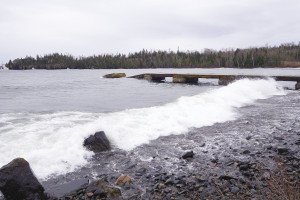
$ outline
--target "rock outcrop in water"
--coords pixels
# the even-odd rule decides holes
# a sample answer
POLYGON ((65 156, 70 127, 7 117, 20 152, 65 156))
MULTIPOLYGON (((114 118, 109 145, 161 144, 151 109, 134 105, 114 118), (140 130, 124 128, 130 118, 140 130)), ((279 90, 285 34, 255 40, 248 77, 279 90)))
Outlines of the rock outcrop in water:
POLYGON ((109 74, 102 76, 105 78, 121 78, 126 77, 126 74, 124 73, 113 73, 109 74))
POLYGON ((84 140, 84 146, 90 150, 96 152, 98 152, 107 151, 111 149, 110 143, 105 134, 103 131, 98 131, 100 132, 97 132, 93 135, 90 136, 84 140))
POLYGON ((29 163, 25 159, 21 158, 16 158, 8 164, 4 166, 0 169, 0 189, 4 196, 6 200, 41 200, 46 199, 43 186, 42 186, 34 175, 31 169, 29 163))

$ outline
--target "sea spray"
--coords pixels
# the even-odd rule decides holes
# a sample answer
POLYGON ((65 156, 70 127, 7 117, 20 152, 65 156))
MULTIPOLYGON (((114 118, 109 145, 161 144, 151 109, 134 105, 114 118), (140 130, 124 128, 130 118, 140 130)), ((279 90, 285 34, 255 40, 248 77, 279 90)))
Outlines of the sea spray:
POLYGON ((105 131, 108 137, 116 148, 120 148, 126 150, 131 150, 137 146, 148 142, 162 136, 166 136, 172 134, 182 134, 187 132, 189 128, 196 127, 208 126, 218 122, 222 122, 233 120, 237 117, 237 108, 254 103, 255 100, 268 98, 274 95, 282 95, 286 93, 282 89, 273 79, 263 80, 254 80, 244 79, 235 82, 227 86, 218 88, 195 96, 187 97, 181 97, 177 101, 160 106, 137 109, 133 109, 112 113, 92 113, 70 112, 61 112, 49 114, 25 113, 20 113, 4 114, 0 115, 0 150, 1 154, 0 163, 0 167, 16 157, 23 157, 29 161, 34 171, 40 179, 44 179, 53 174, 62 174, 73 171, 79 167, 88 164, 88 159, 94 154, 85 149, 82 145, 84 139, 95 132, 101 130, 105 131))

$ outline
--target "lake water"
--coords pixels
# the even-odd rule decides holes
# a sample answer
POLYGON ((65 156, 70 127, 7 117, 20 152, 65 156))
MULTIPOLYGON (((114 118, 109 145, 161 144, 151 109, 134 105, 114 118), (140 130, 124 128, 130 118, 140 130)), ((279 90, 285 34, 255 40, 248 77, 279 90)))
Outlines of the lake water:
POLYGON ((83 148, 82 143, 85 138, 97 131, 104 130, 116 149, 131 150, 140 145, 156 139, 161 136, 165 136, 173 134, 183 134, 193 127, 209 126, 219 122, 224 122, 238 118, 238 109, 246 105, 253 104, 259 99, 265 99, 280 95, 285 95, 290 92, 283 87, 294 87, 295 83, 291 82, 277 82, 273 80, 252 80, 244 79, 223 87, 218 86, 216 80, 202 80, 200 85, 174 84, 170 82, 164 83, 154 83, 143 80, 129 79, 125 78, 119 79, 105 79, 101 77, 105 74, 116 72, 124 72, 128 75, 134 75, 142 73, 191 73, 214 74, 245 74, 270 76, 275 75, 285 75, 300 76, 300 69, 251 69, 247 70, 235 69, 149 69, 127 70, 121 69, 117 70, 62 70, 52 71, 40 70, 18 71, 0 70, 0 167, 17 157, 23 157, 29 161, 34 171, 40 179, 44 179, 53 174, 62 174, 73 171, 82 166, 86 165, 93 153, 83 148))

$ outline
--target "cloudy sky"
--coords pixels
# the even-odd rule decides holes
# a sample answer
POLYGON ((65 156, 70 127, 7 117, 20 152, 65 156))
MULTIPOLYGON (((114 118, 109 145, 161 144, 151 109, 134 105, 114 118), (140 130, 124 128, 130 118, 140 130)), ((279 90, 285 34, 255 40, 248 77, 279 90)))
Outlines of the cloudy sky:
POLYGON ((177 50, 178 46, 182 50, 196 50, 200 51, 206 48, 218 49, 270 45, 276 45, 282 43, 300 41, 300 0, 0 0, 0 64, 17 57, 24 57, 28 55, 42 55, 55 52, 72 54, 76 56, 82 56, 106 53, 125 53, 137 51, 142 49, 157 50, 177 50))

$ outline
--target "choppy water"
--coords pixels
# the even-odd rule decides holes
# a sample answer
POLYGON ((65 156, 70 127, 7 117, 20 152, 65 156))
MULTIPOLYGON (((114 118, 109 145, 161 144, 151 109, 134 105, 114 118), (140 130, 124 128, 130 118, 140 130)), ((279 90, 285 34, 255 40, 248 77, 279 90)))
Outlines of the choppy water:
POLYGON ((279 83, 272 80, 241 80, 224 87, 216 86, 215 81, 205 80, 205 85, 186 85, 167 83, 151 83, 143 80, 127 79, 102 79, 102 75, 113 72, 124 72, 131 75, 147 72, 208 73, 239 74, 243 73, 259 75, 300 75, 300 69, 265 69, 247 70, 225 69, 154 69, 150 70, 70 70, 48 71, 41 70, 21 71, 0 71, 0 167, 16 157, 23 157, 28 160, 38 177, 42 179, 52 174, 63 174, 85 165, 93 153, 83 148, 82 143, 85 138, 96 131, 104 130, 114 146, 125 150, 129 150, 162 136, 173 134, 184 134, 191 128, 196 127, 209 126, 215 123, 233 120, 238 117, 238 109, 243 106, 255 103, 259 99, 266 99, 278 95, 284 95, 289 92, 283 89, 282 85, 292 87, 295 83, 279 83))

